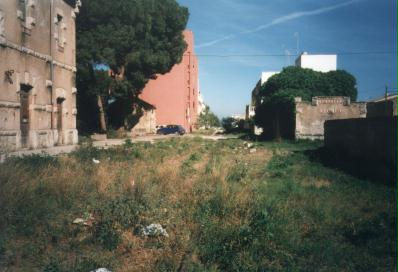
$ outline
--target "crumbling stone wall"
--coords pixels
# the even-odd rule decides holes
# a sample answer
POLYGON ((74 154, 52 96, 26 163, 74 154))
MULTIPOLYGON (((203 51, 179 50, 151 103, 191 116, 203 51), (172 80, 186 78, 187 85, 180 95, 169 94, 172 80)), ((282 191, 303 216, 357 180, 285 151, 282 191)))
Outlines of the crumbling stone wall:
POLYGON ((144 110, 143 115, 138 122, 131 131, 132 135, 132 136, 136 136, 156 133, 156 109, 146 109, 148 110, 144 110))
POLYGON ((366 103, 351 103, 350 98, 348 97, 314 97, 311 102, 303 101, 299 98, 296 98, 296 109, 295 132, 295 139, 310 139, 312 140, 324 138, 324 124, 326 120, 357 118, 362 118, 366 117, 366 103))

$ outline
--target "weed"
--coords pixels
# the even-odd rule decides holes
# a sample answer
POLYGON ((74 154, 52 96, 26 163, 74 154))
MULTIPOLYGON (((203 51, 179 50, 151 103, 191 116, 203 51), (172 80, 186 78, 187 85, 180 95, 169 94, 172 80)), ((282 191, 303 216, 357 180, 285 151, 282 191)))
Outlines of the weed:
POLYGON ((196 153, 192 153, 186 160, 185 159, 181 165, 180 170, 182 175, 184 176, 192 174, 196 171, 195 170, 193 167, 193 164, 198 161, 200 160, 200 155, 196 153))
POLYGON ((111 269, 115 266, 114 264, 115 260, 112 260, 108 258, 104 258, 103 256, 93 253, 91 255, 85 256, 77 256, 74 261, 73 263, 66 271, 82 272, 93 271, 101 267, 105 267, 109 269, 111 269))
POLYGON ((92 162, 93 158, 96 159, 100 158, 101 150, 98 149, 98 148, 91 146, 93 145, 89 145, 87 146, 81 146, 75 151, 71 153, 71 156, 78 160, 79 162, 84 163, 92 162))
POLYGON ((10 159, 0 166, 0 243, 1 266, 10 271, 27 271, 38 268, 47 271, 91 271, 100 267, 132 271, 390 271, 396 267, 396 188, 374 183, 348 175, 343 171, 326 166, 319 160, 312 159, 309 151, 318 148, 318 143, 306 142, 256 143, 256 154, 241 152, 247 144, 238 139, 215 142, 186 137, 178 137, 151 144, 126 141, 123 146, 101 150, 86 144, 73 153, 55 158, 46 156, 10 159), (139 230, 150 224, 162 224, 170 236, 166 238, 144 237, 139 230), (88 212, 94 217, 92 227, 71 224, 76 217, 89 217, 88 212), (100 162, 94 163, 93 158, 100 162))
POLYGON ((36 171, 44 168, 48 166, 59 167, 59 162, 57 157, 54 157, 44 153, 40 154, 38 154, 26 155, 22 157, 12 157, 8 159, 7 158, 6 165, 11 165, 15 164, 21 167, 27 168, 26 171, 32 171, 36 170, 36 171))
POLYGON ((230 182, 239 182, 243 180, 247 175, 249 171, 248 167, 245 163, 237 161, 235 165, 230 171, 227 177, 227 181, 230 182))
POLYGON ((266 171, 269 173, 272 178, 280 178, 284 177, 290 173, 290 169, 293 165, 294 159, 293 155, 274 155, 271 161, 268 163, 266 171))
POLYGON ((43 272, 59 272, 61 271, 61 267, 60 266, 59 261, 51 257, 48 263, 44 265, 43 270, 43 272))

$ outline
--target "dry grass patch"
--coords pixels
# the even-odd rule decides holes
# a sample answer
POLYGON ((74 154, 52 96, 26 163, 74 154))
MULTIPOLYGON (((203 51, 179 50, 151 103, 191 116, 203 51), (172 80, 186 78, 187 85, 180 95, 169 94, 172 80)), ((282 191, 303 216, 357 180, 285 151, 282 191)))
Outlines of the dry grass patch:
POLYGON ((386 263, 396 264, 382 245, 388 245, 390 252, 394 252, 396 235, 393 217, 396 210, 395 189, 385 188, 350 177, 343 173, 310 161, 302 151, 313 146, 309 143, 250 143, 257 150, 250 152, 248 144, 240 140, 206 141, 196 138, 181 137, 154 143, 127 143, 123 146, 100 150, 88 146, 72 154, 58 157, 31 157, 9 161, 0 166, 0 244, 0 264, 11 271, 86 272, 104 266, 114 271, 268 271, 295 270, 306 271, 316 269, 343 271, 350 266, 362 271, 367 267, 375 271, 388 270, 386 263), (142 228, 153 223, 161 224, 169 236, 147 237, 142 234, 142 228), (72 224, 73 219, 92 213, 95 219, 91 228, 72 224), (99 164, 93 163, 92 158, 99 160, 99 164))

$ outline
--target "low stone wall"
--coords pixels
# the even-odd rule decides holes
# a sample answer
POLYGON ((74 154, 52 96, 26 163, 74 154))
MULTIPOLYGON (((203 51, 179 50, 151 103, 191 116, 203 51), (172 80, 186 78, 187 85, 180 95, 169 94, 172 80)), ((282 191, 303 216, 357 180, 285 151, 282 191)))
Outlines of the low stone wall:
POLYGON ((295 139, 308 139, 313 140, 318 139, 322 140, 324 137, 324 123, 328 120, 342 119, 359 118, 366 117, 366 103, 358 102, 352 103, 349 97, 313 97, 312 102, 302 101, 301 98, 296 98, 296 109, 295 132, 295 139))
POLYGON ((325 147, 333 152, 337 152, 345 156, 367 162, 383 163, 396 172, 397 160, 397 116, 393 117, 361 118, 356 119, 336 120, 325 121, 325 147))
POLYGON ((149 110, 144 110, 144 114, 143 115, 138 122, 131 131, 131 135, 134 137, 135 136, 139 136, 156 133, 156 111, 155 109, 151 109, 149 110))

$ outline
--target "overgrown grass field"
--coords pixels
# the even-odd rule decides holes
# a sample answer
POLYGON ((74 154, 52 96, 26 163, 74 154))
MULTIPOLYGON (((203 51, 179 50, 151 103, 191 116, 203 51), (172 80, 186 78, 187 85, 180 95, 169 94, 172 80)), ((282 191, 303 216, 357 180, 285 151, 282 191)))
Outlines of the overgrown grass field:
POLYGON ((320 144, 307 142, 255 143, 251 149, 241 140, 208 141, 197 138, 181 137, 154 143, 127 143, 123 146, 105 150, 96 149, 88 145, 71 154, 58 157, 37 156, 9 159, 0 166, 0 270, 13 271, 89 271, 104 266, 114 271, 396 271, 396 242, 397 218, 396 187, 359 179, 338 170, 329 168, 307 155, 308 150, 317 148, 320 144), (153 223, 161 224, 169 236, 143 236, 141 229, 153 223), (73 224, 74 218, 91 218, 87 225, 73 224))

